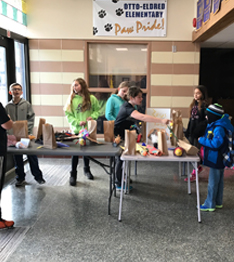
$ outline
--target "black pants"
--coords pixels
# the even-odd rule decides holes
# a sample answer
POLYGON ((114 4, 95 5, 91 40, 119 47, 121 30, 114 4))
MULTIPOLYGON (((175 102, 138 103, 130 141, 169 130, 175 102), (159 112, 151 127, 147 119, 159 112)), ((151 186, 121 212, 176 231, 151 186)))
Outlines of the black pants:
MULTIPOLYGON (((5 177, 6 160, 6 157, 4 156, 0 156, 0 202, 1 200, 1 194, 4 183, 5 177)), ((1 206, 0 209, 0 219, 2 218, 1 213, 1 206)))
MULTIPOLYGON (((39 168, 38 159, 36 155, 27 155, 30 167, 31 172, 35 179, 38 180, 42 179, 42 173, 40 169, 39 168)), ((23 155, 14 155, 15 166, 16 178, 18 180, 24 180, 26 175, 24 172, 24 168, 23 155)))
MULTIPOLYGON (((79 156, 72 156, 72 161, 71 159, 72 165, 72 171, 70 172, 77 172, 77 168, 79 161, 79 156)), ((84 167, 84 168, 88 167, 87 168, 89 167, 89 163, 90 161, 87 157, 83 157, 84 167)))
POLYGON ((115 180, 116 186, 118 186, 120 187, 121 186, 122 174, 122 166, 123 162, 120 158, 120 156, 117 156, 116 159, 116 166, 115 170, 116 174, 116 182, 115 180))

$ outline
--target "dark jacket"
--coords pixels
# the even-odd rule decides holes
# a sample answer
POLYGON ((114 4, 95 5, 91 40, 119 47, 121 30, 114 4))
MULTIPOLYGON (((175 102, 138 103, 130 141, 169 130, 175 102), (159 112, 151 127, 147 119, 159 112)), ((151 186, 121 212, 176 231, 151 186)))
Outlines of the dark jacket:
POLYGON ((199 139, 199 143, 203 146, 204 146, 204 162, 203 164, 209 167, 215 168, 218 169, 222 169, 225 167, 223 163, 223 156, 222 154, 227 150, 228 146, 228 142, 229 142, 227 134, 229 129, 232 133, 234 129, 229 119, 229 115, 225 114, 222 118, 212 123, 207 125, 207 128, 205 132, 205 135, 199 139))

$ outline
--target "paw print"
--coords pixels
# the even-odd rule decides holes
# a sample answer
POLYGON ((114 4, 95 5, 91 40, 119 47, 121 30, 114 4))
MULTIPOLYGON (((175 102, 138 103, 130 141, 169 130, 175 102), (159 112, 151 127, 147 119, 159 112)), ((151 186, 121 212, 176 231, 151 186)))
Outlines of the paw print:
POLYGON ((107 32, 111 31, 113 29, 112 25, 108 23, 108 25, 107 23, 104 27, 107 32))
POLYGON ((93 35, 97 35, 96 34, 98 31, 99 30, 95 27, 93 27, 93 35))
POLYGON ((102 10, 98 12, 98 14, 100 18, 104 18, 106 15, 105 9, 104 11, 102 8, 102 10))
POLYGON ((119 8, 116 10, 116 15, 119 16, 120 16, 124 13, 123 9, 119 8))
POLYGON ((113 3, 116 3, 120 0, 112 0, 113 3))

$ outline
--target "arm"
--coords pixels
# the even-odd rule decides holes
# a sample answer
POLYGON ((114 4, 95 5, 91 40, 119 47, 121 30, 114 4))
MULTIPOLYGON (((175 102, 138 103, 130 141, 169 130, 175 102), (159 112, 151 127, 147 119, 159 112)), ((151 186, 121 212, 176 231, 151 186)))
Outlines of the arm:
POLYGON ((69 126, 75 127, 75 129, 80 127, 80 124, 81 120, 76 117, 75 116, 73 113, 74 112, 66 111, 65 110, 65 115, 69 124, 71 125, 69 126))
POLYGON ((35 117, 35 114, 32 108, 32 106, 29 102, 28 104, 27 109, 27 113, 28 129, 28 133, 31 134, 33 130, 35 117))
POLYGON ((113 107, 112 100, 110 97, 107 102, 106 107, 105 116, 108 121, 113 120, 115 120, 115 118, 113 114, 113 107))
POLYGON ((136 110, 134 110, 131 115, 131 117, 135 118, 136 119, 144 122, 148 122, 161 123, 166 125, 171 121, 168 119, 164 119, 156 118, 156 117, 145 114, 143 114, 139 112, 136 110))
POLYGON ((210 139, 204 136, 199 138, 199 143, 204 146, 210 148, 215 149, 219 149, 222 145, 224 143, 224 139, 226 135, 225 132, 224 128, 220 127, 216 127, 213 132, 213 137, 214 138, 210 139))
POLYGON ((11 129, 13 125, 13 121, 11 120, 8 121, 1 125, 1 127, 7 130, 11 129))

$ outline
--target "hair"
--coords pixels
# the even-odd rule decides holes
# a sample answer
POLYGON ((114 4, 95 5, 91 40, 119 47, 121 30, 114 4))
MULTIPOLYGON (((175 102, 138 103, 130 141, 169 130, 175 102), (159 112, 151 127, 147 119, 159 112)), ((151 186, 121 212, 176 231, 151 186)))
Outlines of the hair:
POLYGON ((84 112, 89 109, 90 109, 91 105, 90 94, 87 84, 85 80, 81 78, 74 79, 71 85, 71 91, 68 99, 66 104, 64 108, 65 111, 72 111, 72 103, 74 96, 75 98, 76 93, 74 91, 73 84, 74 82, 78 82, 81 86, 81 95, 83 96, 83 100, 82 104, 81 111, 84 112))
MULTIPOLYGON (((198 109, 199 111, 204 103, 207 107, 208 103, 207 100, 208 96, 207 93, 207 89, 206 87, 202 85, 199 85, 195 87, 194 90, 196 89, 200 89, 199 90, 202 94, 202 96, 198 104, 198 109)), ((194 98, 191 104, 190 103, 189 112, 189 116, 191 116, 191 112, 193 107, 194 107, 196 101, 194 98)))
POLYGON ((11 91, 14 86, 20 86, 22 91, 22 86, 18 83, 14 83, 9 86, 9 91, 11 91))
POLYGON ((128 98, 133 97, 131 98, 135 98, 137 96, 141 93, 143 93, 141 89, 140 88, 140 87, 135 86, 131 86, 130 88, 129 86, 128 94, 128 98))
POLYGON ((117 90, 116 90, 115 94, 118 94, 119 90, 120 89, 126 87, 130 88, 128 87, 130 87, 129 82, 130 81, 124 81, 120 83, 117 90))

